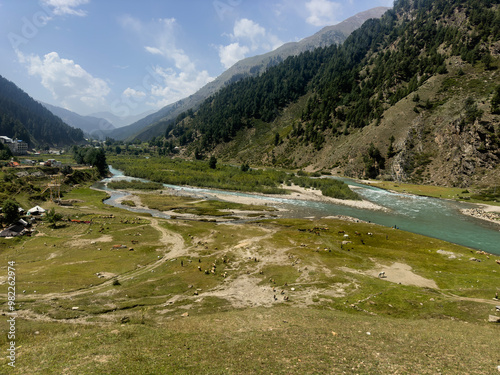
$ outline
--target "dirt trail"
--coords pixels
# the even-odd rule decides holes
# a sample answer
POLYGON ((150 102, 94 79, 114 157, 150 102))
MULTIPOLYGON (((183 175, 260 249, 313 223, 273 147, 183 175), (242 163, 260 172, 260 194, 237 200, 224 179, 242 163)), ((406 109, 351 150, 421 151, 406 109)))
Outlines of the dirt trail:
POLYGON ((491 299, 491 300, 487 299, 464 297, 449 293, 441 292, 441 294, 445 297, 453 299, 453 300, 466 301, 474 302, 483 303, 500 306, 500 300, 491 299))
POLYGON ((266 286, 258 285, 261 280, 259 273, 265 266, 269 265, 280 264, 288 258, 283 254, 289 249, 275 249, 271 252, 263 252, 259 243, 264 240, 271 238, 276 232, 276 230, 261 227, 260 229, 264 231, 263 235, 240 241, 240 242, 232 248, 237 252, 238 260, 232 262, 231 266, 235 269, 237 276, 233 277, 233 271, 228 271, 229 276, 224 283, 200 295, 199 298, 213 296, 223 298, 229 301, 234 307, 238 308, 252 306, 271 306, 275 301, 273 297, 276 293, 272 291, 272 286, 266 286), (248 261, 255 268, 248 274, 241 274, 240 267, 244 267, 248 261), (258 259, 254 264, 251 259, 258 259))
MULTIPOLYGON (((150 218, 151 221, 149 225, 160 232, 160 242, 165 248, 161 251, 166 253, 156 261, 136 270, 130 271, 117 277, 118 281, 125 281, 152 271, 166 262, 171 259, 185 255, 187 252, 183 239, 179 234, 169 231, 161 226, 156 218, 150 218)), ((88 293, 92 293, 109 287, 115 281, 112 279, 104 282, 98 285, 69 292, 50 293, 42 295, 25 295, 26 298, 35 298, 36 296, 37 301, 49 300, 61 298, 71 298, 88 293)))

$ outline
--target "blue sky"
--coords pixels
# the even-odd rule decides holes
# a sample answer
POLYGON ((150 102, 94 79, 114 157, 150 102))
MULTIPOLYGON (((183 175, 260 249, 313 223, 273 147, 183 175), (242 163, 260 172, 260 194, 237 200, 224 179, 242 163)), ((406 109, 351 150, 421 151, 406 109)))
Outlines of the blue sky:
POLYGON ((37 100, 63 107, 84 115, 100 111, 108 111, 118 116, 125 116, 158 109, 194 93, 240 59, 270 51, 287 42, 296 41, 313 34, 325 26, 335 24, 359 12, 379 6, 392 6, 393 0, 172 0, 0 0, 0 75, 12 81, 37 100))

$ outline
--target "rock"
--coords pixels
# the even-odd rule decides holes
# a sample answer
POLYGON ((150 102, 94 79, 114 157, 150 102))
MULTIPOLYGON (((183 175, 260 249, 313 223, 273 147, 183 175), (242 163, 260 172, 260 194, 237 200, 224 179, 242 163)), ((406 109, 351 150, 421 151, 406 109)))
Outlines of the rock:
POLYGON ((71 310, 77 310, 80 308, 76 306, 71 308, 73 309, 71 310))
POLYGON ((494 316, 496 315, 489 315, 488 322, 496 323, 500 323, 500 317, 494 316))

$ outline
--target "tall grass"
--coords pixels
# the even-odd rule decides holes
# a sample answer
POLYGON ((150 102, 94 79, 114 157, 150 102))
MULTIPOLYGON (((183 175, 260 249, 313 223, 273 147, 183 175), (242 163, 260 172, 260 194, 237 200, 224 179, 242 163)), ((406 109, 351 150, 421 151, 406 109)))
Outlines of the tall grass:
POLYGON ((147 159, 139 158, 114 156, 109 158, 111 164, 130 176, 147 179, 156 182, 174 185, 203 187, 217 189, 255 192, 267 194, 287 194, 286 189, 280 188, 282 184, 294 184, 305 187, 311 187, 319 189, 327 196, 343 199, 359 199, 356 193, 352 192, 347 185, 338 180, 313 178, 302 172, 301 176, 274 169, 251 169, 243 172, 240 167, 236 166, 218 164, 215 170, 209 167, 208 162, 202 161, 188 161, 179 159, 163 158, 156 157, 147 159))

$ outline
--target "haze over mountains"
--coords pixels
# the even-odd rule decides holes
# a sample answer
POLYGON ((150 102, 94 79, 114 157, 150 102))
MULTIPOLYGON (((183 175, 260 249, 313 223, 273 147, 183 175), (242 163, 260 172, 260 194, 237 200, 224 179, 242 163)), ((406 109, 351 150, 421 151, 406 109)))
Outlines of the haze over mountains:
POLYGON ((96 117, 92 116, 82 116, 74 112, 67 110, 63 108, 51 105, 46 103, 41 103, 55 115, 59 117, 66 123, 71 126, 76 127, 82 130, 87 136, 87 137, 91 136, 94 138, 103 138, 106 130, 109 131, 115 128, 111 123, 103 118, 96 117))
POLYGON ((155 111, 151 111, 135 115, 125 116, 117 116, 109 112, 101 112, 92 114, 87 116, 83 116, 69 110, 42 102, 42 105, 51 111, 55 115, 59 117, 66 123, 71 126, 83 130, 87 137, 90 137, 94 139, 105 139, 112 130, 121 127, 126 126, 153 113, 155 111))

